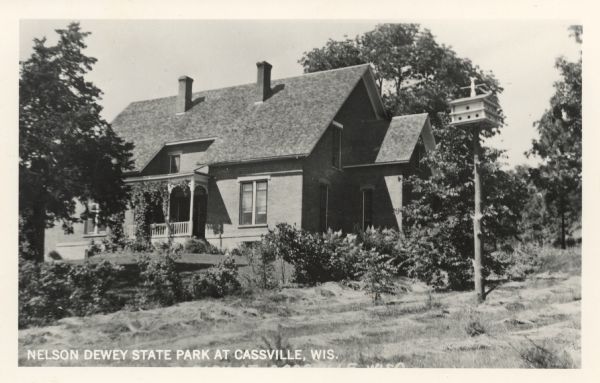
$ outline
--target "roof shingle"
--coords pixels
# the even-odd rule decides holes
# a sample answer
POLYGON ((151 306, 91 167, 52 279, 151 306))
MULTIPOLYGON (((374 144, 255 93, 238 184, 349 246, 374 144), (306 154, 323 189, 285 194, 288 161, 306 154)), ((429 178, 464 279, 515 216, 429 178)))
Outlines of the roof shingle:
POLYGON ((176 97, 171 97, 133 102, 112 121, 113 128, 123 139, 134 143, 133 156, 136 170, 141 171, 166 143, 211 137, 217 137, 206 153, 207 164, 234 162, 283 156, 308 155, 348 96, 368 69, 368 64, 328 71, 318 72, 272 81, 273 95, 262 103, 257 103, 257 85, 250 84, 193 93, 193 105, 185 114, 175 115, 176 97))
POLYGON ((375 162, 377 163, 409 161, 428 117, 427 113, 393 117, 390 123, 376 158, 375 162))

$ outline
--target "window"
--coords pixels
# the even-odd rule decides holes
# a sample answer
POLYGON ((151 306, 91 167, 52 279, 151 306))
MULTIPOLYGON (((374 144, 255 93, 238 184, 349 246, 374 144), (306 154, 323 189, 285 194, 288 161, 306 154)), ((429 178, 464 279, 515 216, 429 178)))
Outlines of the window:
POLYGON ((180 155, 178 154, 172 154, 174 155, 169 155, 169 173, 178 173, 180 170, 180 155))
POLYGON ((268 186, 266 180, 255 180, 257 181, 243 182, 240 186, 240 217, 239 221, 240 225, 254 225, 267 224, 267 200, 268 186))
POLYGON ((93 203, 90 207, 88 211, 88 216, 84 223, 84 235, 102 235, 106 234, 106 229, 104 225, 100 225, 98 220, 98 216, 100 212, 99 204, 93 203))
POLYGON ((341 145, 342 129, 334 124, 332 127, 332 165, 336 168, 341 169, 341 145))
POLYGON ((369 189, 362 190, 362 210, 363 230, 366 230, 368 227, 373 225, 372 216, 373 193, 373 189, 369 189))
POLYGON ((328 215, 328 184, 320 184, 319 187, 319 228, 320 232, 325 232, 328 228, 328 221, 327 223, 328 215))

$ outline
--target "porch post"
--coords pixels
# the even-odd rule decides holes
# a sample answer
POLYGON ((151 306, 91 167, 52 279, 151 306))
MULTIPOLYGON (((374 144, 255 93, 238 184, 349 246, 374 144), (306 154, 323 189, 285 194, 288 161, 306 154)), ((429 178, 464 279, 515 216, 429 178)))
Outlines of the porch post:
POLYGON ((190 200, 189 221, 189 229, 188 227, 189 233, 187 233, 191 236, 193 232, 193 219, 194 197, 195 183, 195 179, 193 175, 190 182, 190 200))
MULTIPOLYGON (((169 182, 167 186, 168 190, 168 195, 166 217, 165 215, 166 230, 167 236, 169 240, 169 245, 171 242, 171 232, 170 211, 170 200, 172 191, 175 187, 176 186, 169 182)), ((164 210, 163 213, 164 215, 164 210)))

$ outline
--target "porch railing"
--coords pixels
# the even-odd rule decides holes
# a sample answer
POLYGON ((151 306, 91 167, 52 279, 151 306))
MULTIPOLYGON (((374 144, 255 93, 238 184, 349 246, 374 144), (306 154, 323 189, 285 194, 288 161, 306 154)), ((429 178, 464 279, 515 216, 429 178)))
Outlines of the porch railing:
MULTIPOLYGON (((191 235, 189 221, 182 222, 171 222, 171 235, 176 237, 177 236, 184 236, 191 235)), ((151 230, 151 237, 156 238, 167 237, 167 223, 158 223, 156 224, 151 224, 150 228, 151 230)), ((135 238, 135 225, 130 225, 129 227, 128 234, 130 238, 135 238)))

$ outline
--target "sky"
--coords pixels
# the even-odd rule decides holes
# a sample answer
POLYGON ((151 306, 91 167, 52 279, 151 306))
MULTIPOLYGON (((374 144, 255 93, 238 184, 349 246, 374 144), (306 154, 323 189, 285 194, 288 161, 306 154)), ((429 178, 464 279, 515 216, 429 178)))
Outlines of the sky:
MULTIPOLYGON (((87 78, 103 91, 103 117, 110 121, 132 101, 176 95, 179 75, 188 75, 194 79, 194 91, 217 88, 253 82, 256 75, 255 62, 265 60, 273 65, 272 75, 274 79, 302 74, 302 68, 298 61, 304 52, 324 45, 328 39, 352 37, 373 29, 378 21, 212 21, 190 20, 81 20, 82 29, 93 33, 86 39, 87 47, 85 54, 99 59, 87 78)), ((492 71, 504 88, 499 100, 507 118, 500 134, 486 144, 507 150, 506 167, 522 164, 536 165, 537 159, 524 156, 537 134, 533 124, 548 106, 553 92, 553 82, 559 80, 559 73, 553 66, 558 55, 573 60, 578 58, 580 48, 569 35, 567 28, 573 22, 565 21, 522 20, 518 21, 412 20, 431 30, 438 42, 452 47, 459 56, 468 58, 484 70, 492 71)), ((47 37, 49 45, 56 41, 54 29, 65 27, 71 20, 20 20, 19 59, 24 61, 31 55, 33 38, 47 37)))

